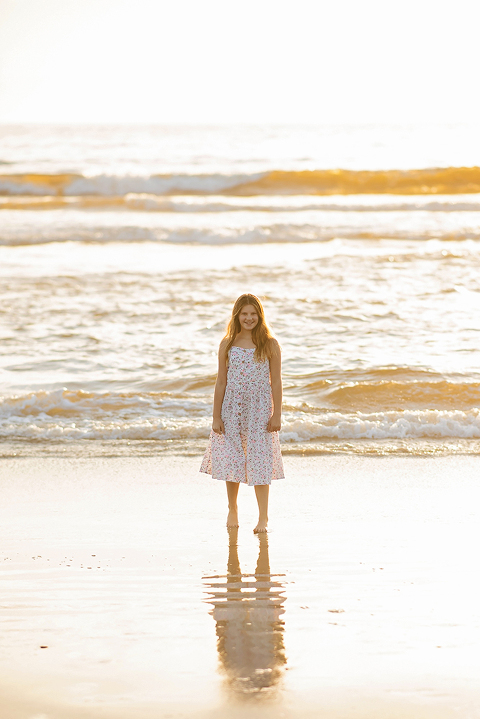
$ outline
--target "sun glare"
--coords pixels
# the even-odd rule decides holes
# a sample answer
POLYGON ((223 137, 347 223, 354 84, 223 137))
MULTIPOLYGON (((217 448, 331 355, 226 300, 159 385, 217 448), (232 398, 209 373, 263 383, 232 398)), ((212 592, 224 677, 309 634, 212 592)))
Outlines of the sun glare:
POLYGON ((476 71, 476 6, 470 2, 456 3, 453 17, 449 6, 431 2, 342 1, 334 3, 304 1, 223 3, 218 0, 163 2, 151 0, 42 0, 4 1, 0 7, 0 121, 5 122, 304 122, 472 121, 479 111, 478 93, 472 92, 476 71))

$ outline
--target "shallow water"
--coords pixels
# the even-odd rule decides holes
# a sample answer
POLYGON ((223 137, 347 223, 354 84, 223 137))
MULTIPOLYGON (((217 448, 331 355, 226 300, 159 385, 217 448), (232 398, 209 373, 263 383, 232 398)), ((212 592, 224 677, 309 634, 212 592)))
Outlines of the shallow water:
POLYGON ((283 347, 285 389, 282 440, 285 452, 409 452, 421 454, 479 451, 480 432, 478 355, 480 292, 480 196, 474 182, 479 170, 455 169, 480 162, 466 141, 476 128, 461 126, 366 128, 145 128, 69 128, 3 128, 0 185, 0 365, 3 393, 0 403, 0 432, 6 453, 51 452, 53 445, 72 453, 91 439, 87 453, 201 451, 208 436, 217 350, 234 298, 248 290, 262 297, 269 320, 283 347), (433 166, 439 167, 420 176, 416 170, 433 166), (347 172, 312 173, 341 167, 347 172))

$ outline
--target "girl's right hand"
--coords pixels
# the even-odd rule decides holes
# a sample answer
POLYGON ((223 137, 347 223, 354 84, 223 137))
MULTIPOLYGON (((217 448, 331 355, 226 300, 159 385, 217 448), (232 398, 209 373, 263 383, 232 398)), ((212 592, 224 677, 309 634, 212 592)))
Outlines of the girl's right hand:
POLYGON ((225 431, 224 424, 221 418, 217 419, 214 418, 212 422, 212 430, 217 434, 225 434, 225 431))

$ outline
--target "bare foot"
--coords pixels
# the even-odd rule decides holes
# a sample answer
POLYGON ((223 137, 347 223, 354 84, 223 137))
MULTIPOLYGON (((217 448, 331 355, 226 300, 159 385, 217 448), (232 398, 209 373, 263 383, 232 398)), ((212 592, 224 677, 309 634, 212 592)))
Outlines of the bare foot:
POLYGON ((268 520, 259 520, 256 527, 254 528, 253 532, 256 533, 260 533, 267 532, 267 526, 268 520))
POLYGON ((238 520, 238 514, 237 509, 230 509, 228 513, 227 520, 226 524, 227 528, 237 528, 239 527, 238 520))

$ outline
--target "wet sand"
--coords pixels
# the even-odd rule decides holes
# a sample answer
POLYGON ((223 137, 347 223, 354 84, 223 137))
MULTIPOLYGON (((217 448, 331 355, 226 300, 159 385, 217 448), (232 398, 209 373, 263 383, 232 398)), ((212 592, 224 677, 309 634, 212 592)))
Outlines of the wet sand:
POLYGON ((287 717, 347 719, 480 717, 480 605, 479 601, 480 477, 478 457, 337 457, 285 457, 286 479, 271 486, 271 532, 264 538, 254 537, 255 499, 251 488, 241 487, 239 536, 226 531, 224 484, 197 473, 200 458, 5 459, 0 462, 1 505, 0 510, 1 563, 0 716, 5 719, 105 719, 287 717))

